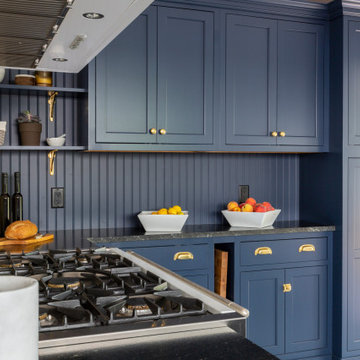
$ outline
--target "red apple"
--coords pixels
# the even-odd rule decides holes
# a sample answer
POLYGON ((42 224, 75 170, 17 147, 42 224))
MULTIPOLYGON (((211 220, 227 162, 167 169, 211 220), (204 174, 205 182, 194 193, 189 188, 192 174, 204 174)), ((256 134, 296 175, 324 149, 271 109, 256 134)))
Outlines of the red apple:
POLYGON ((270 203, 268 202, 263 202, 262 205, 265 206, 267 212, 268 211, 273 211, 274 209, 270 203))
POLYGON ((254 210, 254 212, 265 212, 267 211, 265 206, 262 204, 256 204, 254 210))
POLYGON ((256 201, 255 199, 250 197, 251 198, 249 198, 244 202, 247 204, 249 204, 254 207, 256 205, 256 201))

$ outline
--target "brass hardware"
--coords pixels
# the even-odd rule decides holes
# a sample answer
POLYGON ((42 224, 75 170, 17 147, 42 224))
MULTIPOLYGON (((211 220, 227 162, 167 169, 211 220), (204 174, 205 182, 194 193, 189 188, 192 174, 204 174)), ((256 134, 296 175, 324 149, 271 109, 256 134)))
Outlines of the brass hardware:
POLYGON ((260 247, 255 250, 255 256, 260 255, 271 255, 272 253, 272 249, 269 247, 260 247))
POLYGON ((54 166, 55 162, 56 152, 59 150, 52 150, 48 153, 49 163, 49 172, 50 176, 53 176, 55 172, 54 170, 54 166))
POLYGON ((173 259, 175 260, 173 261, 180 260, 192 260, 194 259, 194 255, 190 252, 179 252, 175 253, 173 259))
POLYGON ((55 98, 57 94, 58 96, 58 92, 52 91, 48 91, 48 95, 49 97, 48 101, 49 107, 49 118, 52 123, 54 120, 54 110, 55 98))
POLYGON ((315 246, 311 244, 304 244, 299 247, 299 252, 315 252, 315 246))
POLYGON ((289 282, 289 284, 283 284, 283 291, 284 293, 289 292, 293 291, 292 290, 292 286, 289 282))
POLYGON ((282 131, 280 132, 279 133, 280 137, 285 137, 286 135, 287 134, 283 131, 282 131))
POLYGON ((272 137, 277 137, 278 135, 279 134, 275 131, 271 132, 271 134, 272 137))
POLYGON ((150 130, 150 134, 155 135, 157 132, 158 131, 154 128, 151 128, 150 130))
POLYGON ((164 129, 160 129, 159 131, 160 135, 165 135, 166 134, 166 130, 164 129))

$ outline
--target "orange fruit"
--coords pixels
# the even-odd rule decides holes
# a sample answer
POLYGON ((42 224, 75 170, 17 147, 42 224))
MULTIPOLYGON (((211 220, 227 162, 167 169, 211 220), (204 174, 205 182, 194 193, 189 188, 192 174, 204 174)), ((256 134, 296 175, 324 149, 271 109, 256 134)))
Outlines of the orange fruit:
POLYGON ((177 215, 177 211, 173 208, 169 208, 168 213, 170 215, 177 215))
POLYGON ((182 208, 178 205, 176 205, 171 208, 173 209, 178 213, 182 212, 182 208))
POLYGON ((163 208, 159 210, 158 213, 160 215, 167 215, 168 214, 168 210, 165 208, 163 208))
POLYGON ((233 211, 234 208, 239 207, 238 203, 234 201, 232 201, 227 204, 227 208, 229 211, 233 211))
POLYGON ((241 211, 240 207, 236 207, 231 210, 232 211, 237 212, 241 212, 241 211))

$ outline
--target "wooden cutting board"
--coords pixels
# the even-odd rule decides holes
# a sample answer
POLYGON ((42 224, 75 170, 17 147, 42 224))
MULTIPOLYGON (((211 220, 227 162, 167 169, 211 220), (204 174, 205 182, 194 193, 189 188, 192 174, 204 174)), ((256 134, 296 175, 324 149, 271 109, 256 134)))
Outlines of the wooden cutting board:
POLYGON ((49 234, 49 233, 39 238, 35 238, 35 237, 27 239, 19 240, 11 240, 4 238, 0 238, 0 246, 7 245, 25 245, 39 243, 48 241, 53 239, 54 238, 54 234, 49 234))

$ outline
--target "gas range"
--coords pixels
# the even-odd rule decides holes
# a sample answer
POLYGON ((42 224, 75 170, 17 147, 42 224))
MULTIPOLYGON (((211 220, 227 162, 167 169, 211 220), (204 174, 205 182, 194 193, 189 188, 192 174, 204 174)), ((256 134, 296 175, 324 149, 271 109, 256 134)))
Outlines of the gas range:
POLYGON ((114 341, 142 336, 167 334, 179 331, 189 331, 230 326, 234 330, 245 335, 245 319, 248 315, 248 311, 240 306, 209 291, 132 252, 126 252, 119 249, 102 248, 86 250, 53 250, 23 254, 0 253, 0 275, 28 276, 37 279, 39 284, 39 354, 49 354, 53 352, 66 351, 92 346, 114 345, 114 341))

